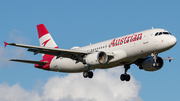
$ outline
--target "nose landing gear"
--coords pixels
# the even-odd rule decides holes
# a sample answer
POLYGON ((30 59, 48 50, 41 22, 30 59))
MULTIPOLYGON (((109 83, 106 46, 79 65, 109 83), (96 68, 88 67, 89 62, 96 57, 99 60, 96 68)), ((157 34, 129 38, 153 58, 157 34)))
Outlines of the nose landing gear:
POLYGON ((156 60, 157 60, 157 55, 159 54, 155 53, 152 53, 151 56, 152 56, 154 60, 153 67, 158 67, 159 66, 159 62, 158 64, 156 60))

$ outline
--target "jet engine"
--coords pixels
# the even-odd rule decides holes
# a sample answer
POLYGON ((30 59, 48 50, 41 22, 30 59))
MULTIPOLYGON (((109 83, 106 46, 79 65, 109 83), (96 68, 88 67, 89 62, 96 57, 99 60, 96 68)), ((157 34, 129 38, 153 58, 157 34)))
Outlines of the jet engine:
POLYGON ((156 66, 153 66, 154 62, 154 60, 151 56, 151 58, 148 58, 142 62, 142 64, 140 68, 144 69, 146 71, 155 71, 161 69, 163 66, 163 59, 161 57, 157 57, 156 62, 156 66))
POLYGON ((108 57, 106 53, 102 51, 98 51, 100 52, 97 52, 87 55, 85 59, 86 64, 90 65, 94 65, 103 64, 107 63, 108 59, 108 57))

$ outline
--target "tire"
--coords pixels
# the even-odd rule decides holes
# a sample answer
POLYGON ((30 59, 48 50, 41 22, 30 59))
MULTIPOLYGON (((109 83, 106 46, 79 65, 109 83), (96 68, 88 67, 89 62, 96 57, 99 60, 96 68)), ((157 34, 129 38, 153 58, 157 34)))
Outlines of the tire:
POLYGON ((130 75, 128 74, 122 74, 120 77, 121 81, 130 81, 130 75))
POLYGON ((91 71, 88 72, 88 77, 91 78, 93 77, 93 72, 91 71))
POLYGON ((126 81, 130 81, 130 75, 128 74, 124 76, 126 76, 126 81))
POLYGON ((89 73, 86 71, 84 72, 83 73, 83 77, 86 78, 87 78, 89 73))
POLYGON ((125 78, 125 74, 122 74, 120 77, 121 81, 123 81, 127 78, 125 78))

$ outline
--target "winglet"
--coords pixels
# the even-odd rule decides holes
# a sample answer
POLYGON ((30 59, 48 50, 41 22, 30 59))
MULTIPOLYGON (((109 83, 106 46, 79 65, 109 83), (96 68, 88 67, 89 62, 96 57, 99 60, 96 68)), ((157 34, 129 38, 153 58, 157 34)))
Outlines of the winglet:
POLYGON ((4 45, 5 43, 4 47, 5 47, 9 44, 8 43, 4 41, 4 45))

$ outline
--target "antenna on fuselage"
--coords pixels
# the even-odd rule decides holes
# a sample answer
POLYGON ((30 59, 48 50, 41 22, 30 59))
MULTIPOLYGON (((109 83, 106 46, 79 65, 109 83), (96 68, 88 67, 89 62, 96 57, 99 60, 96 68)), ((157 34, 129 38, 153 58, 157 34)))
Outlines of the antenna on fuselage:
POLYGON ((153 27, 152 25, 152 29, 155 29, 153 27))

